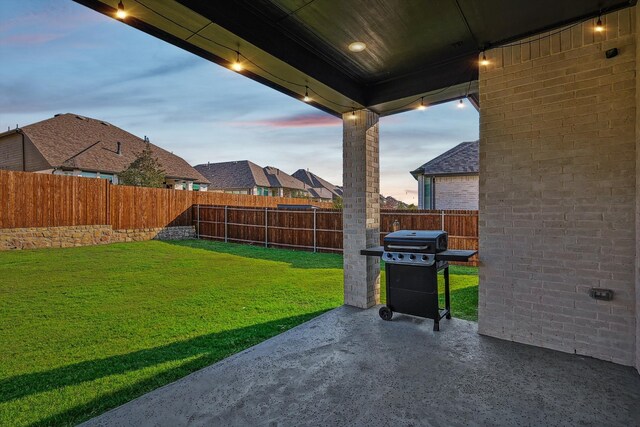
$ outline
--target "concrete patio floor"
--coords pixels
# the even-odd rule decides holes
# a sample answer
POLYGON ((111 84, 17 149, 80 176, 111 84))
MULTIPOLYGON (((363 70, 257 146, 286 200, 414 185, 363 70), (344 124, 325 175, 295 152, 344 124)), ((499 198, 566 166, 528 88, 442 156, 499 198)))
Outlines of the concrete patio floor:
POLYGON ((379 319, 377 309, 361 310, 343 306, 258 345, 161 388, 87 422, 85 426, 107 426, 260 425, 269 426, 310 425, 377 425, 447 426, 495 425, 640 426, 640 377, 634 369, 592 359, 480 336, 475 323, 454 319, 441 323, 441 332, 432 332, 432 321, 397 315, 389 323, 379 319))

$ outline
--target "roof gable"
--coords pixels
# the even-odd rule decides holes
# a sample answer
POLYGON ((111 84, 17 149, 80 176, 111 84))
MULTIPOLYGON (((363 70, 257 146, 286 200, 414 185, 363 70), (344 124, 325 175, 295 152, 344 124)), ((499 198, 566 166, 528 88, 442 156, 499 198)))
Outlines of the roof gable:
POLYGON ((419 167, 410 173, 416 177, 419 175, 445 175, 468 174, 479 173, 479 141, 475 141, 463 142, 419 167))
POLYGON ((263 170, 269 181, 272 187, 279 187, 295 189, 306 190, 307 186, 303 182, 296 178, 282 171, 277 168, 270 166, 266 166, 263 170))
POLYGON ((306 184, 307 186, 318 190, 318 194, 324 194, 328 196, 320 196, 326 198, 333 197, 330 195, 341 196, 342 193, 337 186, 323 179, 311 172, 307 170, 303 169, 299 169, 291 175, 306 184), (325 189, 328 193, 322 191, 321 189, 325 189))
MULTIPOLYGON (((73 168, 94 171, 116 173, 123 172, 146 146, 146 141, 107 122, 69 113, 56 115, 52 118, 25 126, 21 129, 51 166, 55 168, 73 168), (120 153, 118 153, 118 143, 120 143, 120 153)), ((165 172, 166 177, 191 180, 201 183, 208 181, 182 158, 170 152, 150 143, 151 148, 165 172)))
POLYGON ((333 193, 327 189, 322 187, 317 187, 313 188, 309 188, 308 190, 312 198, 327 199, 332 199, 333 197, 333 193))

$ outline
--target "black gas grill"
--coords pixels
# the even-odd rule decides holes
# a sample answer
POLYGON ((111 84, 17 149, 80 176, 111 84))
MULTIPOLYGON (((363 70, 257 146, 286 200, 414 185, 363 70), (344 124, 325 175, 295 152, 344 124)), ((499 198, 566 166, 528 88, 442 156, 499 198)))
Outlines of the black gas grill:
POLYGON ((379 256, 385 261, 387 306, 381 307, 379 313, 382 319, 391 320, 394 312, 434 319, 434 331, 438 331, 440 318, 451 318, 450 305, 449 278, 449 266, 448 261, 467 261, 476 251, 447 250, 448 238, 446 231, 401 230, 388 234, 384 239, 384 247, 374 247, 361 251, 362 255, 379 256), (438 299, 438 273, 444 269, 444 285, 445 309, 440 309, 438 299))

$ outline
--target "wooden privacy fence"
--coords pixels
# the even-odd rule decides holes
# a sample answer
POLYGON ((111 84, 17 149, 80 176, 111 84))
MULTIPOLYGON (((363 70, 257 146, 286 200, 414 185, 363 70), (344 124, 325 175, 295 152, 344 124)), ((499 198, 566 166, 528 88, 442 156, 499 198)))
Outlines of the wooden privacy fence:
MULTIPOLYGON (((266 247, 281 247, 326 252, 342 252, 342 211, 331 209, 287 210, 271 208, 252 208, 242 207, 194 205, 192 215, 199 238, 264 245, 266 247)), ((400 224, 400 229, 443 229, 449 233, 449 247, 453 249, 478 249, 478 211, 388 210, 381 210, 380 244, 382 244, 384 236, 390 232, 396 219, 400 224)), ((477 256, 471 259, 471 265, 477 265, 477 256)))
POLYGON ((303 249, 317 251, 340 251, 342 247, 342 211, 330 209, 296 210, 284 210, 264 208, 250 208, 226 206, 208 206, 196 205, 193 209, 197 235, 202 238, 222 240, 229 242, 242 242, 274 247, 283 247, 303 249))
POLYGON ((331 203, 318 203, 303 199, 272 197, 206 192, 201 192, 133 187, 113 185, 102 179, 63 176, 57 175, 7 171, 0 171, 0 228, 22 228, 88 225, 110 225, 115 229, 137 229, 193 225, 192 206, 197 204, 246 206, 251 207, 275 207, 279 204, 313 204, 317 206, 330 207, 331 203))
MULTIPOLYGON (((108 181, 100 179, 6 171, 0 171, 0 228, 27 228, 90 225, 111 225, 115 230, 155 228, 195 225, 201 237, 230 241, 317 251, 342 252, 342 210, 327 209, 332 203, 318 203, 303 199, 243 195, 209 192, 199 192, 111 185, 108 181), (279 204, 313 204, 321 208, 312 210, 286 210, 276 209, 279 204)), ((392 228, 393 222, 398 220, 402 229, 445 229, 449 234, 449 247, 456 249, 478 249, 478 211, 420 211, 382 210, 381 215, 381 240, 392 228)))

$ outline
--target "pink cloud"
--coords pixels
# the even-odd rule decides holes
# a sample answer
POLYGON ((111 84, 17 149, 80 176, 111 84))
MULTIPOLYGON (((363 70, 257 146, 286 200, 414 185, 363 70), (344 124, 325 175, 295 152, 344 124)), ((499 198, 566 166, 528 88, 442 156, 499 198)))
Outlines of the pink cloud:
POLYGON ((250 121, 233 122, 233 125, 237 125, 262 126, 278 128, 289 128, 312 127, 324 127, 339 126, 343 123, 340 119, 326 114, 302 114, 286 117, 270 119, 250 121))

